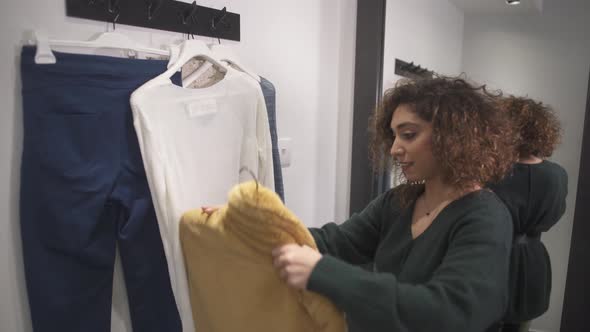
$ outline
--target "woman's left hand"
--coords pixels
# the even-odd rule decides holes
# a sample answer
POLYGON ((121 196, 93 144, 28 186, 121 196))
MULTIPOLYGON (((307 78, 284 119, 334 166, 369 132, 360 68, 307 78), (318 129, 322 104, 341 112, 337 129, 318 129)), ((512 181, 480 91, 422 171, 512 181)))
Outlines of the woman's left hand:
POLYGON ((305 245, 303 246, 295 244, 290 244, 275 248, 272 252, 274 266, 278 269, 281 277, 291 286, 298 289, 306 289, 309 278, 313 269, 322 256, 321 254, 310 247, 305 245))

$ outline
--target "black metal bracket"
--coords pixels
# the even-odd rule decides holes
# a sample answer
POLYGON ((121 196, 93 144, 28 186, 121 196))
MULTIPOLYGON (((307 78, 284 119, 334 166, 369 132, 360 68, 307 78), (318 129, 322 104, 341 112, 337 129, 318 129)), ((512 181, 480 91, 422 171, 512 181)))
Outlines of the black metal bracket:
POLYGON ((434 72, 427 69, 428 68, 423 68, 419 65, 415 65, 413 61, 409 63, 399 59, 395 59, 395 74, 403 77, 415 79, 419 79, 432 78, 435 74, 434 72))
POLYGON ((225 7, 221 10, 197 5, 195 1, 188 3, 171 0, 66 0, 66 16, 87 19, 105 22, 142 27, 223 39, 240 41, 240 14, 228 12, 225 7))

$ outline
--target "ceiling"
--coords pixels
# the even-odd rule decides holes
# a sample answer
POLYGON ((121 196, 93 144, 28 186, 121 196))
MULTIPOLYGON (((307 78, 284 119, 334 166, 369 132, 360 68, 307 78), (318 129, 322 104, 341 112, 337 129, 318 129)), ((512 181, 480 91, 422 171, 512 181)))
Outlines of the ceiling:
POLYGON ((528 15, 536 15, 542 13, 543 0, 521 0, 520 5, 508 5, 505 0, 448 0, 452 3, 465 12, 465 14, 505 14, 528 15))

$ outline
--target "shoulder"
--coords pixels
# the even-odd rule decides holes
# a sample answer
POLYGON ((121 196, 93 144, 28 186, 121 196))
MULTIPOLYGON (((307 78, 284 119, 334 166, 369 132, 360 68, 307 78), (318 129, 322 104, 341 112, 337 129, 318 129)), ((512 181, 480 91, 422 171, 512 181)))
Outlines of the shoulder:
POLYGON ((459 203, 462 205, 466 217, 479 215, 489 217, 501 217, 509 214, 509 213, 505 205, 499 197, 493 191, 486 189, 482 189, 471 193, 463 197, 459 203))
POLYGON ((560 183, 567 182, 567 177, 568 179, 567 173, 563 167, 557 163, 547 160, 545 160, 535 168, 535 172, 543 176, 546 181, 550 181, 553 183, 560 183))
POLYGON ((530 182, 531 194, 538 199, 549 200, 560 199, 567 195, 568 175, 564 168, 560 165, 554 162, 545 159, 542 163, 531 166, 530 175, 530 182))
POLYGON ((514 195, 514 192, 528 192, 531 187, 544 189, 540 190, 534 190, 539 194, 545 195, 554 193, 567 188, 568 177, 567 173, 563 167, 556 163, 545 159, 543 162, 536 164, 515 164, 511 172, 508 176, 498 183, 489 185, 489 187, 501 197, 514 195))
POLYGON ((399 190, 401 186, 399 186, 390 189, 380 195, 378 198, 385 203, 390 204, 394 204, 395 202, 396 194, 399 190))
POLYGON ((464 213, 480 211, 499 211, 503 205, 501 200, 492 190, 485 188, 479 190, 471 192, 459 198, 451 203, 453 206, 453 210, 461 211, 464 213))
POLYGON ((456 220, 453 227, 453 234, 469 234, 490 240, 494 242, 509 242, 512 237, 512 218, 506 206, 498 197, 494 192, 483 188, 482 190, 468 194, 456 202, 454 208, 456 211, 456 220))
POLYGON ((362 211, 355 213, 351 217, 357 216, 361 218, 367 218, 380 223, 386 220, 390 221, 396 219, 400 214, 401 209, 399 208, 399 204, 396 198, 397 188, 392 188, 379 195, 370 202, 367 205, 362 211))
POLYGON ((402 210, 400 196, 406 194, 407 189, 408 185, 402 184, 388 190, 377 197, 374 201, 377 204, 382 208, 387 209, 391 211, 401 212, 402 210))
POLYGON ((397 205, 395 198, 395 188, 392 188, 381 194, 376 197, 368 203, 361 213, 363 214, 370 213, 380 213, 385 210, 396 209, 397 205))

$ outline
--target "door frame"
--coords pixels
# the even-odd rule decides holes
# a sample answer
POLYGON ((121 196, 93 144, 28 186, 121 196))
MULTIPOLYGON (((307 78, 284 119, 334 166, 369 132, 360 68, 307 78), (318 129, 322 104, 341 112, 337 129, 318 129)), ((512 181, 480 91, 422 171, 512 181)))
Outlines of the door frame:
POLYGON ((361 211, 369 202, 386 188, 388 175, 373 172, 369 158, 369 136, 368 131, 369 117, 381 99, 382 93, 384 48, 386 6, 386 0, 364 0, 357 2, 357 16, 355 62, 355 75, 354 88, 351 169, 350 194, 350 205, 349 210, 350 214, 361 211))

